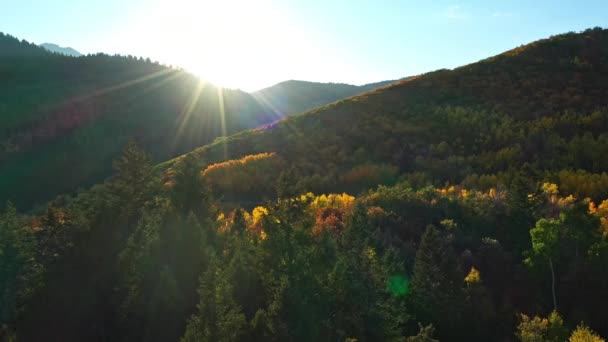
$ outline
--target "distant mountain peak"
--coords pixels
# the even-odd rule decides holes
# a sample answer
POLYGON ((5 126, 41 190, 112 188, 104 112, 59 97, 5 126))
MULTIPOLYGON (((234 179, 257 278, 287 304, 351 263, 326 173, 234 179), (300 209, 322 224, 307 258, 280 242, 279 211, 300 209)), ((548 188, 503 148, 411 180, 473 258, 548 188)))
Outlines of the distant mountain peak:
POLYGON ((44 43, 39 45, 49 51, 62 54, 64 55, 76 57, 82 56, 83 54, 76 50, 70 47, 62 47, 56 44, 50 43, 44 43))

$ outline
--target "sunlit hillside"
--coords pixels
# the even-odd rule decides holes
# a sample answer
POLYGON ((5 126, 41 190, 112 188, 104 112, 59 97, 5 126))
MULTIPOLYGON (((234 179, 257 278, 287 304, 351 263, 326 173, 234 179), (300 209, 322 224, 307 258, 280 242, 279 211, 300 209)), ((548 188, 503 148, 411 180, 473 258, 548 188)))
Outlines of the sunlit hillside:
MULTIPOLYGON (((579 33, 563 34, 506 52, 479 62, 451 70, 439 70, 298 115, 260 129, 240 133, 196 150, 205 162, 212 163, 259 153, 276 153, 286 164, 284 171, 292 175, 303 190, 316 192, 331 191, 359 192, 379 183, 393 184, 400 179, 425 184, 443 185, 447 183, 486 188, 508 184, 513 175, 523 171, 532 179, 550 179, 561 185, 564 190, 583 197, 602 198, 608 196, 607 177, 608 164, 602 156, 608 153, 608 111, 608 85, 605 81, 608 70, 608 30, 595 29, 579 33)), ((232 196, 238 196, 238 189, 232 189, 232 196)), ((277 177, 283 172, 275 169, 277 177)))

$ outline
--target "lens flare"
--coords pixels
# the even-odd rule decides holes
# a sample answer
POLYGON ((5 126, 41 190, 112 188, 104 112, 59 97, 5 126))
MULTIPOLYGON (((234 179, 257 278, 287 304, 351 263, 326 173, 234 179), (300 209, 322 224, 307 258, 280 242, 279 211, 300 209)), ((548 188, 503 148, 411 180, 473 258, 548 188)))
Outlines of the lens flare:
POLYGON ((409 291, 409 287, 410 283, 408 278, 405 276, 399 275, 395 275, 388 279, 387 286, 389 291, 393 296, 398 297, 402 297, 407 295, 409 291))

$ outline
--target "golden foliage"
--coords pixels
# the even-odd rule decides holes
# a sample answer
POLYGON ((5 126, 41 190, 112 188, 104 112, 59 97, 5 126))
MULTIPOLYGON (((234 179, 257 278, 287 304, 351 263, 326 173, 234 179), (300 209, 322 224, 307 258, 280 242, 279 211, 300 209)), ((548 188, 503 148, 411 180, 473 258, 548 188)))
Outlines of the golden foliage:
POLYGON ((588 327, 582 324, 577 326, 577 327, 572 333, 568 341, 571 342, 604 342, 606 341, 588 327))
POLYGON ((506 194, 504 191, 500 191, 494 188, 491 188, 486 191, 470 190, 463 187, 457 186, 447 186, 449 187, 435 189, 436 191, 441 197, 445 197, 453 199, 458 199, 470 201, 484 201, 501 202, 506 199, 506 194))
POLYGON ((601 232, 604 237, 608 237, 608 200, 604 200, 599 206, 596 206, 594 202, 589 202, 589 212, 599 217, 600 221, 600 228, 601 232))
POLYGON ((219 171, 224 171, 224 170, 239 166, 243 166, 254 162, 268 159, 276 157, 276 153, 259 153, 261 154, 249 155, 244 157, 240 159, 233 160, 229 160, 224 162, 216 163, 208 166, 203 172, 203 176, 219 171))
POLYGON ((557 185, 553 183, 546 182, 542 184, 541 189, 544 194, 550 196, 557 196, 559 192, 558 186, 557 185))
POLYGON ((262 153, 246 156, 240 159, 226 161, 210 165, 202 173, 203 178, 210 183, 214 191, 238 195, 241 194, 253 194, 266 193, 270 190, 274 193, 274 185, 280 169, 281 161, 276 153, 262 153))
POLYGON ((471 269, 467 276, 464 279, 464 280, 467 284, 469 286, 479 283, 481 280, 480 276, 480 272, 474 267, 471 267, 471 269))
POLYGON ((175 169, 173 168, 169 168, 164 171, 162 176, 162 180, 164 187, 170 188, 174 186, 175 182, 174 180, 175 174, 175 169))
POLYGON ((352 207, 355 202, 355 197, 345 193, 337 194, 321 195, 314 198, 311 203, 311 207, 315 209, 324 208, 331 208, 343 210, 348 210, 352 207))
POLYGON ((263 228, 262 226, 263 220, 269 213, 268 209, 262 206, 258 206, 253 209, 250 220, 249 221, 248 229, 251 231, 262 233, 263 232, 263 228))
POLYGON ((536 316, 532 318, 524 314, 520 314, 520 324, 518 325, 516 335, 523 342, 539 342, 564 340, 567 335, 567 331, 563 326, 563 320, 559 314, 554 310, 547 318, 536 316))
POLYGON ((377 258, 377 253, 375 249, 371 247, 369 247, 365 249, 365 255, 370 262, 374 262, 377 258))
POLYGON ((546 318, 542 318, 538 316, 532 318, 524 314, 519 317, 521 321, 518 327, 517 337, 523 342, 544 342, 543 336, 548 326, 548 321, 546 318))
POLYGON ((345 193, 341 194, 336 194, 322 195, 314 197, 311 193, 301 196, 301 200, 310 200, 309 206, 315 217, 315 224, 312 231, 313 235, 318 235, 324 231, 330 231, 337 234, 341 232, 344 229, 346 217, 350 214, 352 208, 355 202, 355 197, 345 193))
POLYGON ((557 218, 561 212, 565 209, 569 208, 576 202, 576 198, 572 195, 565 197, 559 196, 559 189, 557 185, 553 183, 546 182, 541 185, 541 190, 547 201, 545 210, 547 218, 557 218))

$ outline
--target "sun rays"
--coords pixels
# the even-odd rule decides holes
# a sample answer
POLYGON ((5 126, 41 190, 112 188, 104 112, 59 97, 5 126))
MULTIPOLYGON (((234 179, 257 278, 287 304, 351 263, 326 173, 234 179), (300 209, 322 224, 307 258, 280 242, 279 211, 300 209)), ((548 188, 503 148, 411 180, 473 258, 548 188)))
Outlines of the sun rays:
MULTIPOLYGON (((218 88, 217 95, 218 93, 218 105, 221 125, 222 137, 226 137, 227 135, 226 124, 226 117, 225 106, 224 102, 223 89, 222 88, 218 88)), ((227 159, 228 155, 227 146, 225 139, 223 140, 224 158, 225 159, 227 159)))

